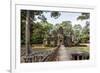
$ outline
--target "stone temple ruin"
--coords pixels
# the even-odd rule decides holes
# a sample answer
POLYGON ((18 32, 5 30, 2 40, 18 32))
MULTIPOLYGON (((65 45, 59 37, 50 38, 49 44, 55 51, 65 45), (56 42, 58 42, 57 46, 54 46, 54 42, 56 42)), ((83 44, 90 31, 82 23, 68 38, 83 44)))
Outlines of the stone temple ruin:
MULTIPOLYGON (((30 47, 28 41, 30 40, 27 40, 27 43, 25 44, 27 44, 25 48, 23 48, 25 51, 25 53, 23 53, 24 54, 26 55, 22 55, 22 54, 21 52, 21 61, 23 63, 36 62, 40 62, 55 61, 61 61, 61 59, 66 60, 67 60, 67 58, 70 60, 88 60, 89 58, 89 53, 87 52, 78 52, 80 51, 74 52, 70 52, 70 54, 68 55, 63 53, 65 52, 66 53, 66 51, 64 49, 64 47, 72 46, 73 42, 72 36, 70 36, 70 32, 66 37, 64 34, 63 29, 61 26, 55 35, 51 33, 49 35, 47 38, 44 38, 43 45, 46 46, 56 48, 54 50, 50 51, 43 51, 45 52, 40 51, 36 52, 37 51, 32 51, 32 49, 30 47), (28 50, 31 49, 32 54, 30 54, 29 55, 28 50), (62 49, 61 50, 61 45, 63 45, 62 49), (61 55, 58 54, 60 51, 61 55), (64 55, 66 58, 63 58, 64 55)), ((21 51, 22 53, 23 52, 22 48, 21 47, 21 51)), ((28 36, 27 38, 29 38, 28 36)))
POLYGON ((63 29, 64 28, 60 27, 56 35, 54 36, 53 34, 49 34, 49 37, 45 39, 44 40, 43 44, 49 46, 54 46, 52 47, 57 46, 58 46, 62 44, 66 47, 69 46, 71 46, 73 42, 72 43, 73 39, 72 41, 72 36, 64 36, 63 29))

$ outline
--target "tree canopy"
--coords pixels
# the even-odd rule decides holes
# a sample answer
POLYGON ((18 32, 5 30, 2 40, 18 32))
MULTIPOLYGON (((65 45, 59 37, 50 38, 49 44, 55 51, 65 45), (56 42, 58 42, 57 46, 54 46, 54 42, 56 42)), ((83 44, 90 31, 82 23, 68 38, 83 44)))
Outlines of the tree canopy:
MULTIPOLYGON (((25 44, 25 32, 26 34, 25 30, 26 26, 24 25, 26 25, 27 11, 29 11, 29 27, 30 33, 29 31, 30 35, 30 43, 33 44, 43 44, 44 39, 52 39, 53 36, 55 41, 57 38, 58 33, 62 34, 64 38, 65 42, 69 40, 70 38, 72 42, 76 44, 80 43, 81 42, 89 42, 89 25, 90 25, 88 20, 87 19, 91 18, 90 17, 90 14, 88 13, 81 13, 81 15, 77 17, 77 19, 75 20, 87 20, 86 25, 83 27, 79 24, 74 24, 74 25, 73 27, 72 22, 67 20, 67 19, 63 21, 62 22, 57 24, 53 24, 49 22, 48 21, 45 15, 44 16, 44 12, 46 13, 46 11, 41 11, 39 10, 40 11, 32 10, 21 10, 21 44, 25 44)), ((50 17, 56 19, 58 19, 61 15, 61 13, 57 11, 51 11, 50 13, 50 17)), ((70 42, 71 41, 67 42, 70 43, 70 42)))

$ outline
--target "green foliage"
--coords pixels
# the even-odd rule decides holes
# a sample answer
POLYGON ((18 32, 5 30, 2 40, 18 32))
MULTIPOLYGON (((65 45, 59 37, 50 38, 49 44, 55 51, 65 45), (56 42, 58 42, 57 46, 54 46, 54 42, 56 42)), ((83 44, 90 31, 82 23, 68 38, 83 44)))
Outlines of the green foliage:
POLYGON ((73 34, 74 37, 73 42, 76 44, 80 43, 81 38, 80 35, 81 37, 82 28, 80 24, 76 24, 75 26, 74 24, 73 30, 74 36, 73 34))
POLYGON ((72 25, 70 21, 64 21, 61 23, 61 27, 62 26, 64 31, 64 35, 69 36, 71 35, 72 31, 72 25))
POLYGON ((53 25, 47 22, 43 22, 41 21, 40 23, 38 22, 33 25, 33 30, 31 31, 34 31, 30 34, 32 34, 31 41, 31 43, 35 44, 33 43, 39 43, 39 44, 43 43, 43 39, 46 38, 47 38, 48 35, 50 30, 52 29, 53 25))
POLYGON ((43 37, 37 36, 36 34, 32 36, 31 39, 31 44, 42 44, 43 42, 43 37))
MULTIPOLYGON (((64 38, 64 43, 67 44, 65 43, 70 44, 72 44, 73 41, 74 44, 78 44, 82 42, 84 43, 85 42, 89 42, 89 22, 86 23, 86 26, 83 27, 79 24, 77 24, 72 27, 72 25, 71 21, 64 21, 61 23, 54 25, 48 22, 46 17, 43 15, 43 11, 37 11, 29 10, 30 13, 29 18, 29 23, 30 33, 29 31, 30 35, 30 43, 33 44, 43 44, 44 39, 48 39, 47 40, 50 45, 46 45, 51 47, 55 45, 50 44, 50 41, 55 41, 56 45, 57 44, 58 34, 62 34, 64 38), (42 21, 37 21, 35 20, 39 19, 42 21)), ((26 21, 27 15, 26 17, 27 11, 28 10, 21 10, 21 44, 25 44, 25 31, 26 21)), ((51 17, 55 18, 56 20, 59 16, 60 18, 61 13, 56 11, 52 11, 51 13, 51 17)), ((89 19, 89 13, 81 13, 83 14, 76 19, 86 20, 84 19, 89 19)))
MULTIPOLYGON (((90 32, 89 28, 90 24, 88 20, 86 23, 86 26, 83 27, 81 31, 80 40, 80 41, 84 43, 84 42, 87 43, 89 42, 89 36, 90 38, 89 34, 90 32)), ((90 18, 90 13, 82 13, 81 16, 78 17, 77 20, 86 20, 90 18)))
POLYGON ((25 30, 26 18, 26 10, 21 10, 21 44, 25 44, 25 30))
POLYGON ((81 42, 85 42, 88 43, 89 42, 90 32, 89 28, 89 24, 87 24, 87 25, 83 27, 81 37, 81 42))
POLYGON ((82 20, 89 19, 90 18, 90 14, 88 13, 82 13, 81 16, 78 17, 77 20, 82 20))
POLYGON ((55 18, 56 20, 61 14, 61 13, 57 11, 52 11, 51 13, 51 17, 55 18))

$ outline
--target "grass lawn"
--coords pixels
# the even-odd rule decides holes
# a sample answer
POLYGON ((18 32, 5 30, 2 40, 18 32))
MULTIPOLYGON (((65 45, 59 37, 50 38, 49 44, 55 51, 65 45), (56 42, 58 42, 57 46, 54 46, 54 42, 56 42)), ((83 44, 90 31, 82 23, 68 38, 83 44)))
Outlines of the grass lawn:
MULTIPOLYGON (((91 48, 87 45, 88 46, 76 46, 70 47, 66 47, 66 50, 72 51, 72 52, 76 51, 83 52, 89 52, 89 48, 91 48)), ((38 50, 43 51, 44 49, 44 51, 48 50, 52 50, 57 47, 43 47, 45 46, 38 44, 40 45, 36 44, 38 45, 34 44, 36 45, 32 45, 32 49, 34 50, 38 50)), ((82 43, 82 45, 83 45, 83 44, 82 43)), ((86 45, 86 44, 85 43, 85 45, 86 45)))
POLYGON ((32 45, 32 49, 35 50, 52 50, 56 47, 45 47, 44 45, 38 44, 34 44, 36 45, 32 45))
POLYGON ((66 50, 76 51, 85 52, 89 52, 89 47, 79 47, 75 46, 77 47, 66 47, 66 50))

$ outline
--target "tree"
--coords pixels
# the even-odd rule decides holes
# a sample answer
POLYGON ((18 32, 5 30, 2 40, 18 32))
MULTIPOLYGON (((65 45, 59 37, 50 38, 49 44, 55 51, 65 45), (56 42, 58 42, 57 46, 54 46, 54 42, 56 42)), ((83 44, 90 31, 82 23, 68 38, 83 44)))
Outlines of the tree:
POLYGON ((63 31, 65 36, 69 36, 70 38, 72 31, 72 25, 70 21, 63 21, 60 26, 62 26, 62 27, 64 31, 63 31))
POLYGON ((57 11, 52 11, 51 13, 51 17, 55 18, 56 20, 61 14, 61 13, 57 11))
POLYGON ((90 29, 89 24, 90 23, 85 23, 87 24, 83 27, 81 37, 81 42, 85 43, 89 43, 90 31, 89 27, 90 29))
POLYGON ((24 45, 25 43, 25 30, 26 18, 26 10, 22 10, 21 13, 21 45, 24 45))
MULTIPOLYGON (((21 44, 25 44, 26 42, 27 47, 26 45, 26 49, 28 49, 28 51, 31 47, 31 40, 34 39, 35 37, 33 39, 33 35, 34 36, 36 35, 34 34, 33 34, 33 30, 35 30, 39 33, 36 33, 41 35, 36 36, 37 38, 41 38, 39 37, 43 38, 45 32, 46 35, 47 32, 46 31, 47 29, 50 30, 49 27, 51 28, 51 25, 47 25, 43 26, 45 25, 41 26, 43 27, 42 29, 39 24, 38 26, 40 27, 38 29, 34 28, 35 25, 36 27, 35 22, 38 18, 39 19, 47 24, 50 24, 46 22, 48 21, 45 20, 47 20, 45 16, 44 17, 43 12, 47 12, 46 11, 42 11, 30 10, 21 10, 21 44), (45 27, 45 31, 44 29, 45 27), (26 36, 26 40, 25 38, 26 36)), ((56 20, 60 15, 60 13, 56 11, 52 12, 54 11, 51 12, 51 17, 54 17, 56 20)))
MULTIPOLYGON (((34 43, 34 44, 36 43, 36 44, 38 43, 39 44, 40 43, 40 44, 43 43, 43 40, 45 40, 46 38, 48 38, 49 35, 48 35, 53 27, 53 25, 52 24, 47 22, 47 18, 43 15, 43 13, 46 13, 47 11, 43 11, 42 14, 39 15, 35 15, 35 17, 37 17, 37 18, 35 18, 35 20, 33 22, 37 20, 40 19, 41 21, 39 22, 37 21, 37 23, 35 22, 35 24, 32 26, 34 28, 31 30, 32 32, 31 34, 32 34, 31 41, 32 41, 32 43, 34 43), (38 27, 35 27, 35 26, 38 26, 38 27), (37 25, 38 24, 38 25, 37 25), (40 39, 40 40, 39 40, 40 39), (36 41, 37 40, 37 41, 36 41)), ((52 17, 54 18, 57 19, 60 15, 58 16, 59 12, 56 11, 56 12, 55 11, 54 12, 52 11, 52 12, 50 12, 52 17)))
POLYGON ((53 27, 53 25, 47 22, 40 21, 42 22, 37 22, 35 26, 34 24, 33 34, 32 37, 31 41, 32 39, 32 44, 42 44, 44 42, 42 41, 48 38, 48 35, 50 31, 53 27), (37 37, 39 38, 36 38, 37 37), (39 41, 39 39, 40 39, 40 40, 39 41), (36 42, 36 40, 37 40, 37 41, 36 42))
POLYGON ((72 25, 70 21, 64 21, 60 24, 58 24, 56 25, 57 29, 57 33, 60 33, 63 37, 64 40, 63 41, 64 45, 67 46, 71 46, 72 42, 72 33, 73 35, 72 25))
POLYGON ((90 13, 82 13, 81 16, 78 17, 77 20, 83 20, 81 21, 86 20, 86 25, 83 27, 81 37, 81 42, 85 42, 83 43, 89 42, 89 36, 90 30, 89 29, 90 23, 88 19, 90 18, 90 13))
MULTIPOLYGON (((30 52, 30 49, 31 49, 31 44, 30 44, 30 36, 32 35, 30 34, 31 33, 30 30, 34 20, 35 21, 35 15, 41 15, 43 12, 42 11, 32 11, 32 10, 21 10, 21 28, 23 28, 24 27, 24 29, 23 30, 21 30, 21 39, 26 41, 24 41, 26 43, 26 55, 29 55, 30 52), (25 24, 23 24, 23 21, 25 21, 25 24), (23 39, 23 37, 26 37, 26 39, 23 39), (24 31, 24 34, 22 34, 23 31, 24 31), (22 35, 24 35, 24 36, 22 36, 22 35), (25 27, 24 26, 25 26, 25 27)), ((22 44, 23 42, 21 43, 22 44)))
POLYGON ((74 37, 73 41, 75 45, 78 45, 80 43, 81 37, 80 38, 82 30, 82 26, 80 24, 76 24, 75 26, 74 24, 73 31, 74 35, 72 36, 74 37))
POLYGON ((90 18, 90 14, 88 13, 82 13, 81 16, 78 17, 77 20, 85 20, 90 18))

